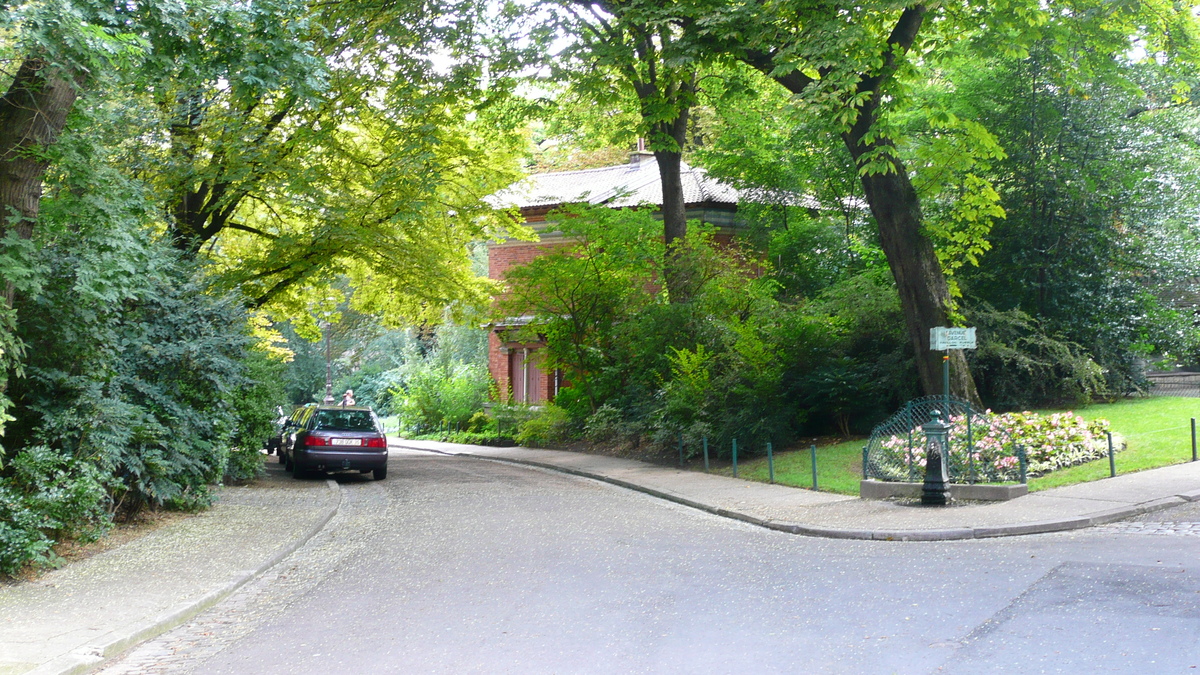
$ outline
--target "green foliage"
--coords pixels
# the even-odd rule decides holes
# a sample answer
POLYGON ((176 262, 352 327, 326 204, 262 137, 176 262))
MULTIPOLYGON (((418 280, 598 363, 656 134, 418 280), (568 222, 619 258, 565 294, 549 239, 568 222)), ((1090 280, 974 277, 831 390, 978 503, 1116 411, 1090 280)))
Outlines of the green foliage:
POLYGON ((1085 404, 1107 392, 1107 387, 1101 367, 1095 363, 1080 345, 1048 335, 1041 323, 1017 309, 1002 312, 985 305, 967 309, 966 315, 980 337, 977 349, 970 352, 968 357, 982 398, 995 408, 1014 409, 1036 405, 1085 404))
POLYGON ((26 564, 53 565, 57 559, 51 549, 56 540, 68 538, 84 541, 93 541, 103 534, 111 524, 109 495, 103 484, 104 477, 99 469, 92 463, 63 455, 48 447, 39 445, 20 450, 13 458, 5 475, 0 475, 0 574, 12 574, 26 564))
POLYGON ((630 318, 656 301, 652 284, 662 260, 661 228, 647 209, 615 210, 603 207, 576 206, 555 216, 563 232, 577 243, 550 251, 528 264, 511 269, 505 278, 510 292, 500 300, 498 322, 508 317, 534 315, 536 330, 547 335, 549 359, 547 367, 562 368, 592 409, 626 385, 624 367, 631 356, 619 334, 630 318))
POLYGON ((380 378, 392 384, 390 408, 398 417, 402 429, 418 435, 442 428, 463 429, 481 411, 491 392, 492 380, 485 366, 487 334, 484 330, 447 323, 432 332, 418 334, 412 331, 399 345, 399 352, 391 357, 400 360, 399 366, 382 374, 380 378))
POLYGON ((1180 140, 1196 123, 1194 110, 1167 105, 1172 90, 1159 65, 1110 63, 1106 78, 1082 79, 1076 69, 1090 57, 1074 47, 1038 42, 1022 59, 970 60, 952 75, 956 90, 947 96, 985 122, 1008 153, 990 171, 1008 217, 993 228, 991 247, 977 268, 960 275, 968 305, 984 302, 997 309, 996 352, 977 355, 990 361, 987 387, 997 397, 988 403, 1003 407, 1061 400, 1083 400, 1102 393, 1121 394, 1143 390, 1139 361, 1145 354, 1183 355, 1195 344, 1194 311, 1172 309, 1169 298, 1200 271, 1198 261, 1189 254, 1199 205, 1192 190, 1163 187, 1195 184, 1200 177, 1200 155, 1180 140), (1000 315, 1015 310, 1035 320, 1020 329, 1020 314, 1000 315), (1103 372, 1103 385, 1095 382, 1094 368, 1103 372))
POLYGON ((894 285, 887 269, 875 268, 830 287, 806 307, 806 312, 829 323, 830 335, 821 352, 827 357, 820 360, 805 374, 799 378, 797 395, 810 409, 810 414, 832 420, 836 430, 843 435, 865 432, 906 400, 916 395, 911 353, 903 327, 901 311, 894 285))
MULTIPOLYGON (((480 78, 478 55, 449 74, 436 71, 427 54, 468 51, 478 37, 473 30, 456 30, 444 14, 406 5, 369 9, 370 21, 345 5, 310 8, 307 4, 285 0, 251 5, 194 5, 188 31, 166 30, 155 39, 163 45, 142 75, 154 85, 133 102, 161 135, 141 147, 144 159, 166 169, 151 174, 173 216, 171 234, 179 248, 208 261, 226 287, 239 289, 275 317, 304 321, 311 304, 344 278, 353 288, 352 307, 388 317, 392 322, 438 320, 446 307, 483 306, 492 287, 473 273, 467 250, 472 241, 500 234, 509 223, 481 199, 515 180, 516 136, 503 130, 511 128, 502 66, 480 78)), ((473 15, 468 2, 460 10, 473 15)))
POLYGON ((256 447, 251 448, 231 447, 225 467, 223 480, 229 482, 236 482, 252 480, 261 476, 265 473, 266 456, 256 447))
POLYGON ((80 241, 71 250, 51 245, 45 251, 53 270, 43 292, 18 304, 18 311, 29 317, 22 324, 22 337, 30 347, 26 379, 14 387, 19 438, 37 438, 61 452, 78 457, 92 457, 112 477, 107 485, 120 499, 129 498, 135 503, 168 504, 192 508, 209 502, 209 485, 222 478, 237 420, 233 406, 234 390, 243 384, 241 359, 250 339, 245 330, 245 315, 237 299, 206 295, 187 268, 176 266, 169 251, 151 246, 147 253, 157 256, 158 272, 141 278, 121 290, 129 295, 121 301, 86 312, 73 311, 81 296, 87 295, 81 284, 90 267, 79 255, 85 248, 80 241))
POLYGON ((521 446, 538 448, 543 447, 549 447, 560 444, 570 439, 574 431, 575 426, 569 413, 565 410, 553 404, 547 404, 535 415, 520 423, 514 440, 521 446))
POLYGON ((457 429, 466 424, 482 407, 487 398, 490 377, 485 368, 475 364, 440 364, 435 362, 419 367, 408 367, 402 390, 394 392, 395 400, 392 405, 403 427, 418 432, 448 425, 457 429))
POLYGON ((821 301, 800 305, 782 304, 771 268, 738 246, 717 243, 710 230, 695 224, 680 252, 680 283, 688 289, 689 303, 667 303, 654 289, 656 252, 648 250, 644 233, 653 225, 637 212, 580 209, 561 226, 578 241, 512 271, 508 278, 512 290, 500 309, 504 315, 532 314, 534 319, 526 331, 546 336, 552 366, 563 368, 569 385, 561 390, 555 403, 591 440, 672 450, 682 434, 689 452, 697 452, 705 436, 719 453, 733 437, 752 446, 840 423, 842 430, 870 424, 885 412, 885 405, 910 390, 904 339, 895 291, 885 270, 879 269, 830 287, 821 301))
MULTIPOLYGON (((249 350, 242 361, 245 380, 242 386, 236 387, 231 393, 232 412, 235 416, 236 426, 230 441, 233 447, 240 450, 257 452, 265 440, 275 432, 276 408, 286 402, 282 375, 286 368, 285 364, 258 350, 249 350)), ((250 476, 238 475, 235 478, 245 478, 250 476)))

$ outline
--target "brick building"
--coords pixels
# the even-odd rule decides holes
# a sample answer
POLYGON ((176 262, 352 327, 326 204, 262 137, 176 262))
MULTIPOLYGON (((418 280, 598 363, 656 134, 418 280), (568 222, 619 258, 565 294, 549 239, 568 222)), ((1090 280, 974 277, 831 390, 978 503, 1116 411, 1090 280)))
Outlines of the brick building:
MULTIPOLYGON (((489 278, 500 280, 509 268, 529 262, 547 251, 570 243, 547 217, 550 212, 569 204, 580 203, 625 208, 648 204, 662 205, 661 182, 655 156, 648 152, 634 152, 628 164, 593 169, 533 175, 494 196, 491 201, 499 208, 519 208, 522 218, 539 236, 536 242, 512 240, 490 242, 488 249, 489 278)), ((511 317, 502 324, 493 326, 489 339, 489 369, 501 392, 506 392, 513 402, 536 404, 552 400, 563 383, 562 374, 542 367, 543 342, 519 342, 512 339, 511 330, 527 324, 530 317, 511 317)), ((683 164, 681 170, 688 221, 696 220, 717 226, 717 239, 730 239, 738 226, 736 219, 738 191, 707 176, 704 170, 683 164)))

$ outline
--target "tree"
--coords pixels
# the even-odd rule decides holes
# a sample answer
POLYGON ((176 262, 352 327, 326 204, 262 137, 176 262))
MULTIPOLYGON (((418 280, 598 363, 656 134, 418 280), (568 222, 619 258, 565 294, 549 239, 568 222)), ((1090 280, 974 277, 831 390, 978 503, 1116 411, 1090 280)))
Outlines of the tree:
POLYGON ((627 348, 629 343, 618 335, 624 323, 654 302, 651 284, 661 268, 662 247, 653 233, 659 228, 648 211, 581 206, 561 215, 561 228, 575 243, 571 246, 554 249, 528 263, 511 269, 505 277, 509 292, 498 305, 499 316, 534 315, 529 329, 545 334, 552 365, 563 369, 567 380, 580 390, 591 411, 614 395, 627 383, 628 364, 634 362, 627 348))
POLYGON ((740 236, 752 242, 771 261, 783 298, 811 299, 827 286, 857 272, 877 257, 882 260, 873 226, 865 210, 855 164, 841 144, 826 141, 829 126, 817 117, 779 114, 788 108, 790 93, 745 64, 735 63, 706 69, 697 110, 691 161, 702 165, 710 175, 738 188, 747 198, 738 204, 738 216, 749 224, 746 232, 740 236))
MULTIPOLYGON (((482 305, 491 287, 470 270, 468 243, 502 232, 505 222, 482 199, 515 179, 516 137, 508 132, 516 112, 504 104, 503 72, 485 78, 478 63, 464 61, 447 73, 439 72, 426 55, 441 50, 468 51, 474 35, 423 4, 325 3, 317 11, 290 0, 261 0, 248 5, 191 5, 193 33, 178 36, 165 26, 153 39, 160 46, 143 71, 146 95, 135 104, 157 129, 130 155, 130 167, 158 188, 171 216, 168 222, 174 245, 186 254, 210 262, 223 286, 242 289, 253 306, 267 308, 277 317, 301 317, 324 287, 345 276, 353 281, 355 307, 404 320, 439 319, 446 304, 482 305)), ((450 13, 468 17, 471 3, 463 3, 450 13)))
POLYGON ((559 76, 566 77, 583 96, 604 102, 630 105, 636 109, 640 128, 656 158, 662 189, 661 210, 665 245, 664 276, 671 302, 686 302, 689 298, 685 275, 687 222, 681 168, 690 112, 696 100, 699 57, 705 53, 694 49, 684 28, 692 19, 679 13, 679 6, 639 0, 612 0, 607 2, 565 3, 561 6, 576 20, 569 25, 578 42, 567 53, 572 57, 571 68, 560 68, 559 76))
POLYGON ((1152 354, 1182 357, 1195 341, 1194 316, 1178 316, 1156 296, 1165 289, 1198 275, 1200 262, 1190 254, 1199 207, 1193 187, 1200 179, 1195 133, 1196 113, 1192 105, 1182 105, 1157 63, 1115 64, 1120 77, 1073 83, 1071 75, 1076 50, 1040 42, 1023 58, 972 59, 949 72, 954 85, 953 104, 987 124, 1007 150, 1007 158, 997 163, 991 175, 1001 194, 1008 217, 992 230, 992 249, 983 256, 981 268, 967 270, 962 279, 969 300, 986 302, 1001 311, 1020 310, 1041 321, 1048 333, 1081 345, 1104 372, 1109 391, 1122 394, 1140 388, 1138 359, 1152 354))
MULTIPOLYGON (((895 93, 897 74, 909 67, 906 61, 929 10, 922 3, 902 8, 869 5, 853 7, 836 4, 825 7, 787 5, 777 16, 780 24, 764 27, 764 32, 736 49, 740 57, 798 96, 832 99, 839 115, 837 130, 848 152, 859 167, 863 192, 879 230, 879 240, 897 284, 922 388, 928 394, 940 392, 942 357, 929 349, 929 328, 951 323, 952 297, 932 242, 924 231, 920 199, 887 129, 882 126, 885 105, 895 93)), ((978 398, 962 351, 953 351, 951 355, 952 392, 975 402, 978 398)))
MULTIPOLYGON (((1093 54, 1086 61, 1099 73, 1137 43, 1165 59, 1192 46, 1196 20, 1188 9, 1166 3, 1131 6, 1061 7, 1030 3, 1014 6, 880 2, 820 4, 785 2, 723 5, 710 11, 696 29, 716 46, 764 72, 797 97, 797 104, 826 118, 858 165, 862 185, 900 294, 909 337, 915 351, 923 390, 937 393, 941 358, 929 350, 928 329, 952 321, 954 309, 952 294, 931 238, 920 192, 910 176, 911 166, 905 161, 901 114, 912 111, 911 85, 937 76, 940 60, 965 48, 984 48, 1016 54, 1038 37, 1052 17, 1088 42, 1093 54)), ((961 396, 978 400, 962 353, 952 352, 952 389, 961 396)), ((986 231, 987 214, 976 206, 961 210, 975 219, 965 223, 971 239, 986 231)), ((968 185, 972 202, 995 205, 994 190, 976 179, 968 185)), ((957 121, 930 110, 945 122, 957 121)))

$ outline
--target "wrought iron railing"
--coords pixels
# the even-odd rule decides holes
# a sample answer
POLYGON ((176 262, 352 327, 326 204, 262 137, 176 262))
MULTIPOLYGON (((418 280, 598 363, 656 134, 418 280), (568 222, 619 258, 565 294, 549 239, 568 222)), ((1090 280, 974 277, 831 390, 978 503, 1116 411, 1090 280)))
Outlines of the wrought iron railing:
POLYGON ((1024 449, 1014 442, 1008 431, 998 424, 995 417, 976 410, 966 401, 952 397, 930 396, 910 401, 900 410, 874 429, 863 452, 863 478, 903 482, 919 482, 923 480, 926 439, 922 426, 939 416, 950 425, 948 468, 951 483, 981 483, 1025 482, 1027 465, 1024 449))

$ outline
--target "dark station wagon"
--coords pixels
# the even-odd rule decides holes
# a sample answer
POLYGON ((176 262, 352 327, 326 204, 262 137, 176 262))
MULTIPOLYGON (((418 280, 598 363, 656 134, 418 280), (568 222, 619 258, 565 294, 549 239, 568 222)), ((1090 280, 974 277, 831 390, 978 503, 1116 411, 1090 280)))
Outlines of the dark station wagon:
POLYGON ((313 471, 347 471, 372 472, 375 480, 382 480, 387 476, 388 443, 378 419, 370 407, 330 405, 309 405, 297 410, 286 423, 279 450, 281 462, 298 479, 313 471))

